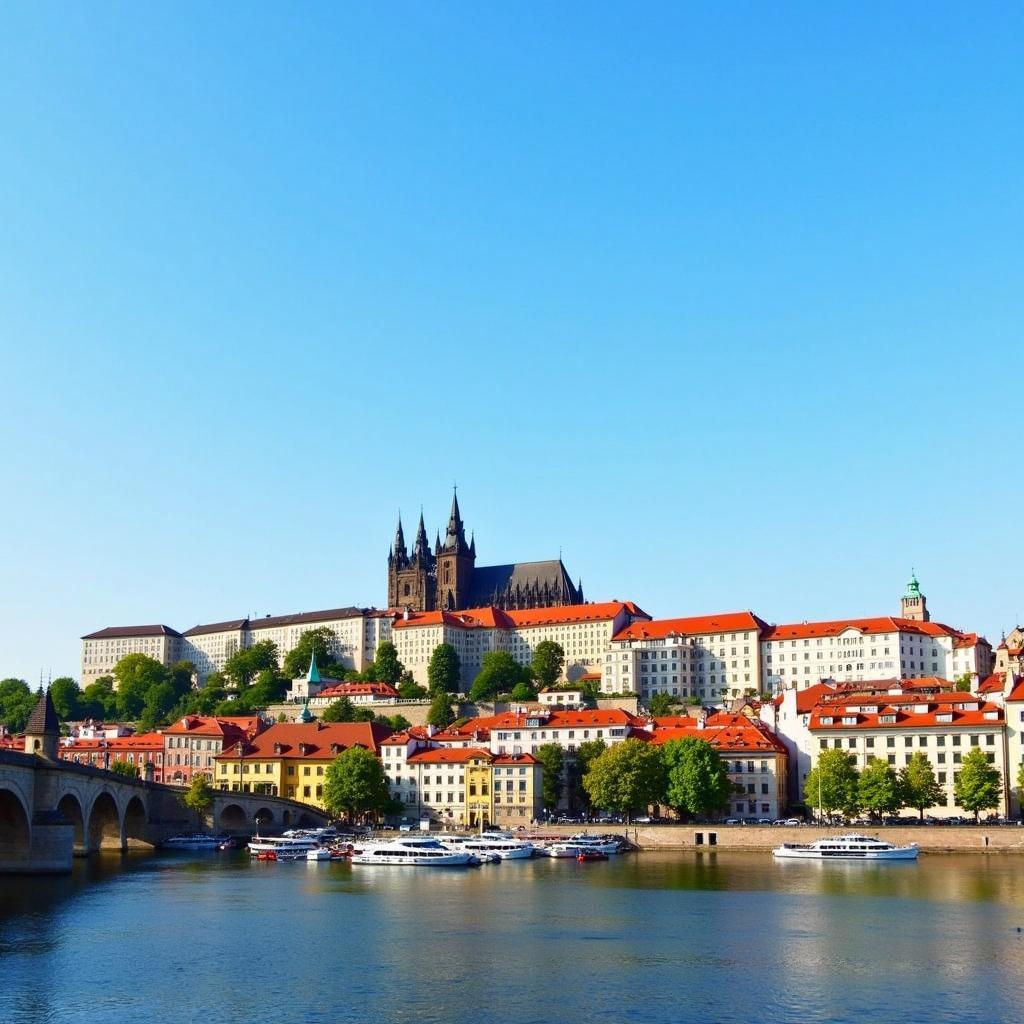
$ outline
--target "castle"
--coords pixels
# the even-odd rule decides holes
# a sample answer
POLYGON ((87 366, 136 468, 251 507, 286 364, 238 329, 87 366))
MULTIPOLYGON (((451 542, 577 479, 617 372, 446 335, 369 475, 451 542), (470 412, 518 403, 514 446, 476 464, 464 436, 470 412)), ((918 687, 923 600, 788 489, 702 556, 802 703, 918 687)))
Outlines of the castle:
POLYGON ((508 610, 580 604, 584 603, 582 581, 574 585, 560 558, 546 561, 522 562, 491 566, 476 566, 475 536, 467 542, 457 498, 454 494, 446 533, 443 542, 438 532, 432 550, 427 537, 422 512, 411 554, 407 551, 400 514, 394 542, 388 554, 388 606, 393 609, 407 608, 413 611, 452 611, 489 606, 508 610))

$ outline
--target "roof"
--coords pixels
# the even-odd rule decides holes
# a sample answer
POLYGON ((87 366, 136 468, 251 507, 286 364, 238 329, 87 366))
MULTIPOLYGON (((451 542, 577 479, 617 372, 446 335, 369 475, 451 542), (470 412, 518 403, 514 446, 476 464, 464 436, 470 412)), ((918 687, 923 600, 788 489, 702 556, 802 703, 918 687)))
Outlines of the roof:
POLYGON ((820 705, 814 710, 809 725, 809 730, 888 729, 959 726, 1000 726, 1004 721, 1003 711, 998 705, 973 697, 969 694, 959 692, 951 694, 923 695, 904 695, 904 701, 894 697, 881 697, 873 701, 860 700, 859 706, 878 707, 878 712, 853 711, 859 702, 853 698, 845 703, 835 702, 820 705), (951 715, 951 722, 938 721, 938 714, 951 715), (921 704, 928 707, 923 713, 913 709, 921 704), (892 722, 881 722, 882 716, 894 718, 892 722), (856 719, 844 724, 843 717, 856 719))
POLYGON ((203 624, 197 625, 185 631, 182 636, 190 636, 223 632, 234 632, 242 630, 248 627, 250 619, 246 618, 241 619, 208 624, 203 624))
POLYGON ((953 628, 937 622, 926 622, 889 616, 869 618, 836 620, 777 625, 769 626, 763 636, 764 640, 769 641, 830 636, 836 636, 848 629, 853 629, 865 634, 883 634, 901 632, 935 636, 962 637, 961 633, 953 628))
POLYGON ((350 606, 346 607, 275 616, 267 615, 263 617, 248 620, 250 630, 256 630, 301 624, 361 617, 374 610, 350 606))
POLYGON ((164 729, 166 735, 193 735, 229 737, 233 743, 239 738, 239 734, 255 733, 263 724, 259 716, 209 716, 187 715, 164 729))
POLYGON ((505 593, 525 592, 547 588, 552 597, 574 603, 581 601, 580 593, 572 582, 560 558, 549 560, 474 567, 471 579, 471 587, 467 603, 473 605, 501 604, 505 593))
POLYGON ((53 705, 49 690, 40 695, 33 709, 30 714, 24 730, 26 735, 36 735, 59 734, 60 730, 59 720, 53 705))
POLYGON ((323 698, 364 695, 379 696, 393 698, 398 697, 398 691, 392 685, 382 682, 347 682, 323 688, 317 695, 317 699, 323 698))
MULTIPOLYGON (((376 722, 332 723, 313 722, 309 723, 276 723, 260 734, 250 739, 244 746, 242 758, 247 760, 279 757, 300 758, 311 760, 332 760, 338 753, 334 746, 343 750, 355 746, 361 746, 379 755, 381 743, 393 732, 388 726, 376 722), (280 753, 274 749, 280 744, 280 753)), ((226 750, 216 759, 225 760, 239 760, 238 752, 226 750)))
POLYGON ((796 694, 796 710, 798 714, 809 714, 817 703, 824 697, 835 692, 835 688, 827 683, 821 682, 802 690, 798 690, 796 694))
POLYGON ((675 726, 656 728, 647 734, 648 741, 658 745, 674 740, 692 738, 704 740, 721 753, 788 753, 786 748, 778 738, 765 727, 745 718, 732 724, 714 725, 706 724, 703 729, 694 724, 690 726, 675 726))
POLYGON ((621 709, 570 709, 555 705, 546 705, 542 708, 524 713, 511 711, 481 719, 475 720, 490 730, 524 728, 528 720, 538 720, 540 724, 535 727, 549 729, 600 727, 613 726, 638 727, 645 725, 646 719, 621 709))
POLYGON ((119 751, 129 752, 139 750, 162 751, 164 744, 163 732, 158 731, 113 738, 88 738, 62 739, 59 749, 66 752, 85 752, 105 750, 115 753, 119 751))
POLYGON ((1014 684, 1005 700, 1009 701, 1020 701, 1024 700, 1024 675, 1016 678, 1014 684))
POLYGON ((495 629, 511 629, 554 624, 612 620, 624 612, 630 616, 649 617, 634 602, 613 601, 600 603, 554 606, 530 609, 505 610, 492 606, 473 608, 455 612, 440 611, 410 612, 407 617, 399 618, 394 624, 394 628, 443 625, 466 629, 490 628, 495 629))
POLYGON ((441 763, 445 764, 464 763, 470 760, 482 758, 489 762, 492 757, 490 751, 477 748, 456 748, 440 747, 416 752, 408 757, 408 763, 441 763))
POLYGON ((744 631, 759 631, 769 629, 769 625, 749 610, 713 615, 654 620, 642 623, 635 623, 628 626, 613 637, 613 641, 662 638, 675 635, 685 636, 744 631))
POLYGON ((405 745, 411 741, 426 741, 429 737, 429 731, 427 727, 421 726, 412 726, 408 729, 393 733, 381 742, 381 746, 405 745))
POLYGON ((977 694, 996 693, 1002 694, 1004 690, 1006 681, 1006 672, 998 672, 990 675, 977 686, 977 694))
POLYGON ((114 638, 129 638, 166 635, 173 637, 181 637, 180 633, 168 626, 161 624, 152 624, 149 625, 107 627, 81 637, 82 640, 88 640, 114 638))

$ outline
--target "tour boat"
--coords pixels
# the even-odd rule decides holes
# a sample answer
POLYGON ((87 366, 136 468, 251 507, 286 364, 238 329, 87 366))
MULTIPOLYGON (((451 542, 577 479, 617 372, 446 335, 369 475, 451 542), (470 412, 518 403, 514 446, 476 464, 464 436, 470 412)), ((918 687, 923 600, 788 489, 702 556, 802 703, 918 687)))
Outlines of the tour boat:
POLYGON ((556 859, 563 859, 577 858, 580 853, 584 850, 584 847, 574 841, 566 841, 564 842, 550 842, 538 847, 537 851, 541 856, 545 856, 556 859))
POLYGON ((582 848, 594 850, 608 855, 620 853, 620 843, 618 837, 591 836, 587 834, 579 834, 571 837, 569 842, 582 848))
POLYGON ((352 853, 351 860, 353 864, 405 865, 412 866, 467 866, 479 862, 479 858, 467 850, 458 851, 450 849, 434 838, 407 838, 403 837, 392 841, 361 844, 352 853))
POLYGON ((190 835, 174 836, 164 841, 163 846, 168 849, 207 850, 218 849, 226 840, 226 836, 190 835))
POLYGON ((500 860, 513 859, 527 859, 534 855, 534 845, 529 842, 515 839, 505 834, 493 832, 486 832, 479 835, 467 836, 439 836, 439 841, 449 849, 469 851, 479 856, 485 861, 495 858, 500 860))
POLYGON ((320 845, 317 840, 309 837, 261 837, 257 835, 247 844, 250 855, 257 856, 262 853, 273 852, 276 860, 294 860, 305 859, 308 852, 319 849, 320 845))
POLYGON ((819 839, 807 844, 787 843, 773 850, 774 857, 782 859, 849 860, 914 860, 920 851, 916 843, 901 847, 875 838, 854 834, 819 839))

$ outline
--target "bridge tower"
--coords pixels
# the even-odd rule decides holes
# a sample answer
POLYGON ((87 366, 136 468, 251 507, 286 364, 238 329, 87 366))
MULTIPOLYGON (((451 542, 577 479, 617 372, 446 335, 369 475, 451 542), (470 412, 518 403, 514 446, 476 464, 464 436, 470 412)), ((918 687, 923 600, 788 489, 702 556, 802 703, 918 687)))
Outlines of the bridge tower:
POLYGON ((41 694, 29 717, 25 728, 24 749, 26 753, 37 754, 55 761, 58 759, 58 745, 60 733, 59 721, 48 691, 41 694))

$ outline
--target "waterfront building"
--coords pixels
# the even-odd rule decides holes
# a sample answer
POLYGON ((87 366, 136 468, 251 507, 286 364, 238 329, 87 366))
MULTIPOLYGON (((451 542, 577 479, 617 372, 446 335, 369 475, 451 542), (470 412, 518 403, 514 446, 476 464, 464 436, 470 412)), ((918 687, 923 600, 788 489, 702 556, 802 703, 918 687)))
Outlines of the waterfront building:
POLYGON ((188 785, 195 774, 204 774, 212 785, 214 781, 215 758, 224 750, 251 739, 264 730, 268 724, 261 716, 209 716, 187 715, 163 730, 163 747, 166 782, 178 785, 188 785))
POLYGON ((129 654, 136 653, 144 654, 168 667, 181 657, 181 634, 170 627, 162 624, 109 627, 81 636, 80 686, 84 689, 100 677, 111 675, 117 662, 129 654))
POLYGON ((436 610, 453 611, 491 606, 504 609, 549 607, 584 603, 582 583, 574 585, 561 559, 477 567, 474 536, 467 541, 457 498, 454 494, 448 524, 443 542, 438 532, 432 551, 421 513, 411 555, 407 550, 400 514, 394 541, 388 553, 387 566, 388 607, 422 612, 436 610))
POLYGON ((159 782, 171 781, 165 778, 165 740, 162 731, 114 736, 62 737, 58 747, 58 759, 109 770, 114 761, 123 761, 138 768, 140 778, 149 778, 147 771, 152 771, 152 781, 159 782))
POLYGON ((1006 726, 1007 766, 1005 781, 1009 796, 1009 814, 1019 818, 1024 816, 1024 806, 1021 799, 1022 788, 1018 781, 1024 760, 1024 675, 1016 675, 1010 670, 1000 675, 1005 687, 1004 698, 1004 710, 1006 726))
POLYGON ((382 742, 390 736, 391 729, 377 722, 331 723, 314 722, 310 723, 277 723, 245 741, 240 741, 216 756, 216 785, 218 789, 278 795, 323 808, 323 784, 326 767, 342 752, 354 746, 361 746, 380 757, 382 742))

